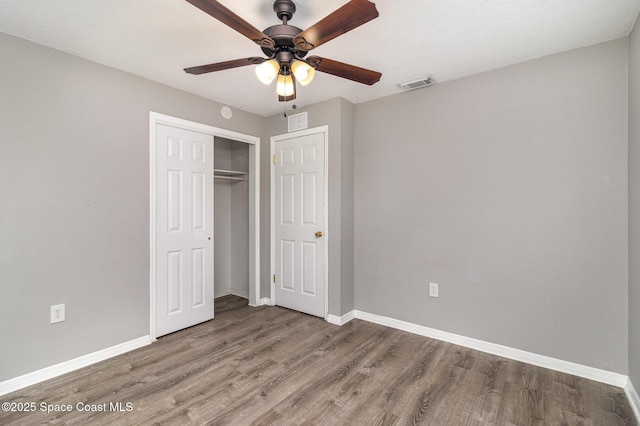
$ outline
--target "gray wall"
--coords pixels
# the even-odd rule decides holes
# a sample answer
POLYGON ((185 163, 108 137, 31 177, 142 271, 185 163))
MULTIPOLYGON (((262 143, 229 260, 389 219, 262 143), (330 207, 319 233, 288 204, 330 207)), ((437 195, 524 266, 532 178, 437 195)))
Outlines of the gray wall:
POLYGON ((640 23, 637 21, 634 29, 630 36, 629 63, 629 257, 630 261, 629 268, 629 376, 636 389, 640 389, 640 254, 640 106, 640 23))
MULTIPOLYGON (((353 181, 353 154, 354 150, 353 127, 354 105, 340 97, 288 112, 294 114, 308 112, 309 128, 329 125, 328 160, 329 234, 329 271, 328 278, 329 314, 341 315, 354 309, 353 282, 354 271, 353 258, 353 181)), ((287 119, 281 114, 266 118, 265 134, 262 150, 261 176, 263 189, 261 193, 262 201, 261 209, 263 213, 262 228, 268 230, 270 225, 269 209, 270 191, 270 137, 287 133, 287 119)), ((262 294, 265 298, 270 292, 270 271, 269 254, 262 259, 263 283, 262 294)), ((270 234, 263 234, 263 253, 269 253, 270 234)))
POLYGON ((341 253, 340 285, 341 297, 340 301, 341 308, 337 314, 342 315, 351 311, 355 308, 355 295, 354 244, 355 240, 354 227, 354 186, 355 178, 354 174, 355 136, 355 106, 348 101, 341 98, 341 119, 340 184, 340 244, 342 248, 341 253))
POLYGON ((263 118, 235 109, 232 120, 224 120, 220 114, 220 104, 16 38, 0 34, 0 57, 4 58, 0 72, 0 124, 2 143, 0 158, 0 278, 0 334, 3 340, 0 355, 0 381, 4 380, 146 335, 149 329, 149 110, 258 136, 262 133, 263 118), (67 319, 62 323, 49 325, 50 305, 66 303, 67 319))
POLYGON ((627 39, 621 39, 357 105, 355 142, 355 297, 356 309, 623 374, 627 372, 628 285, 627 218, 627 39), (440 298, 428 298, 428 282, 440 283, 440 298))

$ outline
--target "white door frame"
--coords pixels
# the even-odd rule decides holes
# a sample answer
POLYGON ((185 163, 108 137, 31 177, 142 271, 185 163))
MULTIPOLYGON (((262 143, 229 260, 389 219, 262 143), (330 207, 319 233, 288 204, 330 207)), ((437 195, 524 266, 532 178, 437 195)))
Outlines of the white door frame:
MULTIPOLYGON (((324 195, 324 213, 325 221, 323 238, 325 238, 324 249, 324 257, 325 281, 323 284, 325 287, 325 306, 324 319, 328 320, 328 297, 329 291, 328 280, 329 262, 328 251, 330 234, 329 227, 329 220, 328 207, 329 203, 328 192, 328 125, 292 132, 271 137, 270 140, 270 159, 273 159, 275 154, 275 143, 281 140, 290 139, 319 133, 324 135, 324 195)), ((270 161, 270 211, 271 221, 270 226, 271 230, 270 235, 270 280, 271 284, 270 289, 270 305, 276 306, 275 285, 273 278, 276 269, 275 264, 275 169, 273 161, 270 161)))
POLYGON ((255 136, 240 133, 166 115, 151 111, 149 120, 150 182, 150 334, 152 341, 156 341, 156 240, 155 236, 156 226, 156 126, 162 124, 206 134, 249 144, 249 263, 249 306, 256 306, 260 305, 260 216, 259 212, 260 178, 259 160, 260 156, 260 138, 255 136))

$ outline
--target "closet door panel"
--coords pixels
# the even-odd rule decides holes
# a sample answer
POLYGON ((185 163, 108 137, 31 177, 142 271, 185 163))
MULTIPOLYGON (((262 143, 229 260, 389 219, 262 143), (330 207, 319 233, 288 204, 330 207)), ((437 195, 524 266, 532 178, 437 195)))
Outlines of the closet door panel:
POLYGON ((156 257, 156 333, 157 337, 188 327, 213 318, 213 173, 213 136, 166 125, 158 124, 156 128, 156 257))

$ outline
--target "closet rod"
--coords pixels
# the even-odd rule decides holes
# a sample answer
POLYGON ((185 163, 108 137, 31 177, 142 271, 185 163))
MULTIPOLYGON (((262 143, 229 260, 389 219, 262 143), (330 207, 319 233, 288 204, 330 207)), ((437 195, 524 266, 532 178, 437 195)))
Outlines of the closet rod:
POLYGON ((247 175, 247 172, 230 170, 220 169, 214 169, 214 174, 230 176, 242 176, 247 175))
POLYGON ((217 179, 229 180, 236 181, 245 181, 245 179, 240 177, 222 176, 218 175, 214 175, 214 178, 217 179))

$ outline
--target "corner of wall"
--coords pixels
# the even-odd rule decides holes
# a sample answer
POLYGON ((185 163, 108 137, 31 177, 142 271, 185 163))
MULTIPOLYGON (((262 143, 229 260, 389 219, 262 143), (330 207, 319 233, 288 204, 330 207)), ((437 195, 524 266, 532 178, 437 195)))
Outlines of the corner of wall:
POLYGON ((354 310, 355 306, 355 288, 354 233, 355 214, 354 209, 355 193, 354 180, 355 176, 354 163, 355 139, 354 135, 355 123, 355 105, 344 98, 340 98, 341 165, 341 262, 341 314, 345 314, 354 310))
MULTIPOLYGON (((640 264, 632 261, 640 251, 640 228, 637 224, 640 216, 640 169, 637 165, 640 158, 640 123, 635 119, 640 113, 640 24, 637 19, 635 25, 629 36, 629 66, 628 75, 629 81, 628 94, 629 98, 628 117, 628 187, 628 204, 629 208, 628 219, 629 236, 628 241, 629 258, 628 285, 628 347, 629 377, 636 385, 640 385, 640 264)), ((640 419, 636 411, 636 416, 640 419)))

